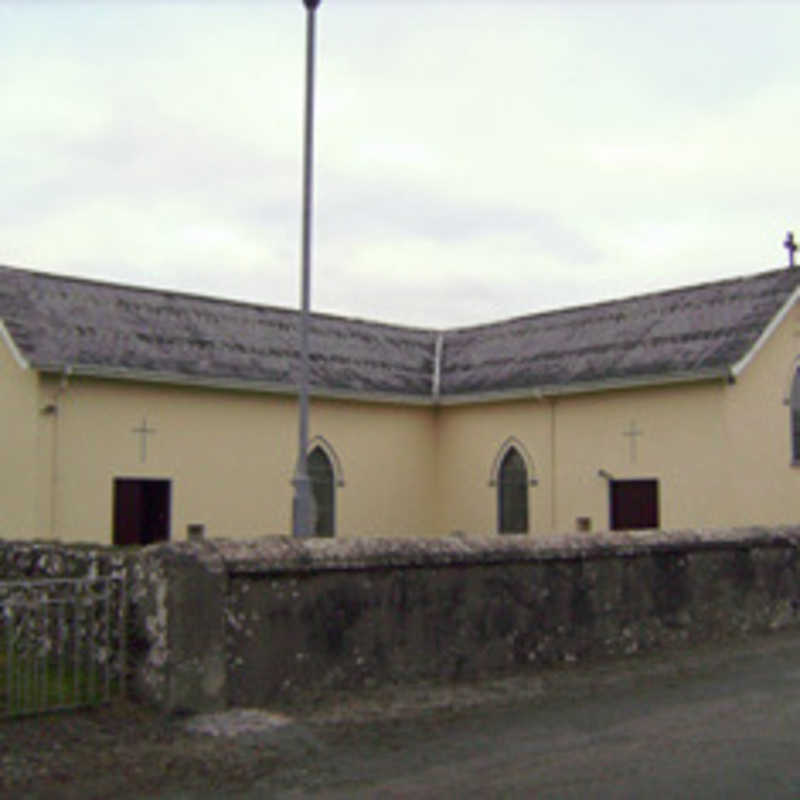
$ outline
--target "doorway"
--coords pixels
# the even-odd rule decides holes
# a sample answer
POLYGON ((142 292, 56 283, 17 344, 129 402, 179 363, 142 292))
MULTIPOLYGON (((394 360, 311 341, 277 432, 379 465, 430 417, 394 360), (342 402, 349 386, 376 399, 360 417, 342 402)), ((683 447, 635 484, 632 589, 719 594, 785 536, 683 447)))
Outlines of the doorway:
POLYGON ((160 479, 115 478, 113 489, 113 544, 121 546, 130 545, 145 545, 161 541, 167 541, 170 536, 170 515, 171 481, 160 479))
POLYGON ((637 479, 633 480, 612 480, 609 485, 610 499, 610 530, 618 530, 651 529, 660 527, 658 481, 654 479, 637 479))

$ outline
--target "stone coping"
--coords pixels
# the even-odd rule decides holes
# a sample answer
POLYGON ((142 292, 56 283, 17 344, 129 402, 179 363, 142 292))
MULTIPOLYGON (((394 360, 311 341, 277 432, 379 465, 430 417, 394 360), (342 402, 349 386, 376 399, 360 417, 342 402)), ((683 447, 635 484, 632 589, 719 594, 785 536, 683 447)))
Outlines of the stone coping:
MULTIPOLYGON (((742 549, 754 547, 787 547, 800 549, 800 525, 757 526, 728 529, 691 529, 671 531, 632 531, 543 535, 471 537, 459 534, 440 538, 342 537, 331 539, 297 539, 287 536, 266 536, 247 540, 211 539, 198 542, 177 541, 153 545, 140 552, 153 554, 156 550, 169 558, 200 558, 215 572, 234 574, 271 574, 373 569, 449 566, 473 564, 578 560, 635 556, 662 552, 742 549)), ((89 563, 96 562, 116 569, 140 551, 88 544, 79 545, 47 541, 22 541, 0 540, 0 577, 84 575, 89 563)))
POLYGON ((88 543, 68 543, 52 540, 14 540, 0 539, 0 580, 51 578, 72 578, 99 575, 115 574, 124 569, 137 552, 137 548, 120 548, 108 545, 88 543))
POLYGON ((635 531, 582 534, 471 537, 456 535, 439 538, 366 538, 296 539, 286 536, 269 536, 245 541, 214 539, 187 546, 182 542, 180 549, 210 550, 221 559, 228 574, 267 574, 416 567, 431 567, 475 564, 572 560, 624 557, 679 551, 727 550, 757 547, 786 547, 800 549, 800 525, 769 527, 747 527, 732 529, 698 529, 671 531, 635 531))

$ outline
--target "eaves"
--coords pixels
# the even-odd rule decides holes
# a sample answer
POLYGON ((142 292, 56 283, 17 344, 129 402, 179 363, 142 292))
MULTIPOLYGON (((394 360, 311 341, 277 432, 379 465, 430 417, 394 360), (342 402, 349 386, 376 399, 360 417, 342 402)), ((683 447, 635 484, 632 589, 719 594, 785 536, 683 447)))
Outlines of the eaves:
POLYGON ((14 360, 21 369, 26 370, 32 367, 28 361, 17 346, 7 327, 2 319, 0 319, 0 340, 5 344, 14 360))
MULTIPOLYGON (((44 374, 61 375, 67 370, 71 377, 75 377, 187 387, 250 393, 278 395, 294 397, 299 393, 296 385, 264 381, 251 381, 221 377, 187 375, 180 373, 119 368, 96 365, 33 363, 32 368, 44 374)), ((362 402, 426 406, 431 404, 431 396, 391 392, 367 391, 311 388, 310 395, 316 398, 358 401, 362 402)))
POLYGON ((728 367, 621 378, 609 378, 601 380, 548 385, 507 390, 476 392, 472 393, 466 392, 439 397, 439 404, 445 406, 495 402, 528 399, 540 400, 549 397, 555 397, 631 389, 657 387, 678 384, 709 382, 733 382, 734 378, 728 367))
MULTIPOLYGON (((419 395, 403 393, 328 389, 311 389, 313 398, 396 405, 427 406, 434 407, 489 403, 529 399, 538 400, 546 398, 620 390, 712 381, 733 382, 734 378, 730 369, 724 367, 712 369, 627 378, 612 378, 601 380, 506 390, 461 393, 450 395, 419 395)), ((33 368, 44 374, 60 375, 67 371, 74 377, 144 383, 295 397, 299 391, 295 385, 261 381, 250 381, 111 367, 92 365, 33 364, 33 368)))
POLYGON ((783 321, 791 309, 800 298, 800 286, 798 286, 784 303, 776 314, 762 332, 751 348, 731 368, 731 373, 734 377, 738 377, 741 373, 759 352, 774 332, 783 321))

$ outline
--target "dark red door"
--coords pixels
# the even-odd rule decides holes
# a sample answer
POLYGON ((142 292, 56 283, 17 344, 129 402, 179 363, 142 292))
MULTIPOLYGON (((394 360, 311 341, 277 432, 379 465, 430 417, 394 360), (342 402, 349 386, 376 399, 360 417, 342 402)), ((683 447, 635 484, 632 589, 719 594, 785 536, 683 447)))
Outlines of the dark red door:
POLYGON ((625 530, 659 528, 659 512, 658 481, 653 479, 638 479, 636 480, 611 480, 610 485, 610 526, 612 530, 625 530))
POLYGON ((169 539, 170 504, 170 480, 117 478, 114 482, 113 499, 113 543, 120 546, 131 545, 143 545, 169 539))

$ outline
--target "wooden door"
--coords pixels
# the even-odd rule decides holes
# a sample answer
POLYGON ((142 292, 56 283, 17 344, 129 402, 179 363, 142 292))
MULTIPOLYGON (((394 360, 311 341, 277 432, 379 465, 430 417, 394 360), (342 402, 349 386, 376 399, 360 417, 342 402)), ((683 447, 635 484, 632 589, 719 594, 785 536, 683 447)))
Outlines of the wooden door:
POLYGON ((660 524, 659 513, 658 481, 653 479, 638 479, 636 480, 614 480, 610 482, 610 529, 615 530, 628 530, 658 528, 660 524))
POLYGON ((119 478, 114 480, 113 501, 113 543, 120 546, 133 545, 144 545, 169 539, 170 529, 170 516, 171 484, 169 480, 153 479, 119 478))

